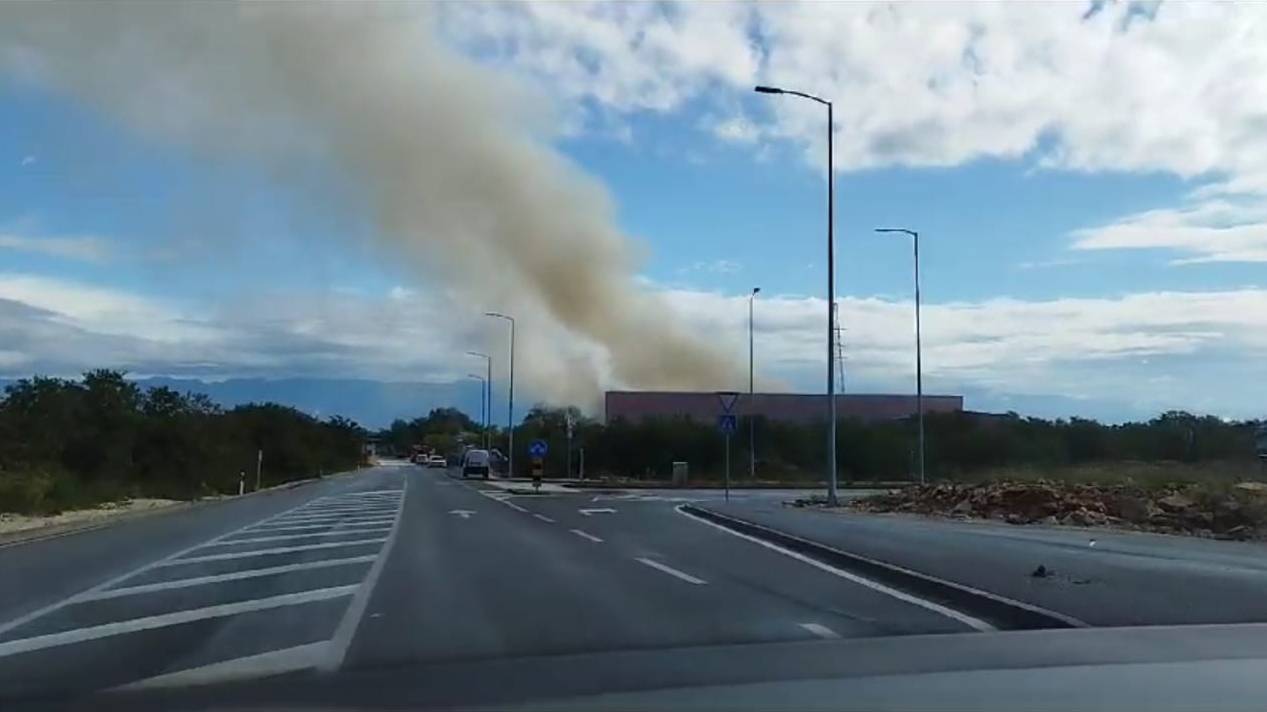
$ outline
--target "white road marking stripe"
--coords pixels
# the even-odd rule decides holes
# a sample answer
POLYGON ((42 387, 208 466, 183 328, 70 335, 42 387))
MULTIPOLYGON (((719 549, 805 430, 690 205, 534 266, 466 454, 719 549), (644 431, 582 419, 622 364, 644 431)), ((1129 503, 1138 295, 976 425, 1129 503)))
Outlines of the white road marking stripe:
POLYGON ((265 598, 211 606, 109 623, 28 638, 0 642, 0 658, 38 650, 135 632, 167 627, 195 621, 336 598, 351 595, 358 585, 347 585, 281 595, 265 598))
POLYGON ((522 513, 527 513, 528 509, 527 511, 525 508, 507 500, 503 500, 502 503, 511 508, 522 513))
POLYGON ((689 583, 699 585, 708 583, 707 582, 666 565, 648 558, 642 557, 635 557, 639 562, 689 583))
POLYGON ((371 507, 352 507, 305 509, 300 510, 295 514, 298 516, 330 516, 346 514, 379 513, 394 513, 395 505, 376 505, 371 507))
POLYGON ((118 576, 102 582, 69 597, 30 612, 0 625, 0 635, 45 615, 82 600, 86 597, 109 588, 164 564, 168 560, 182 556, 210 544, 262 525, 291 513, 308 503, 299 505, 233 530, 212 539, 198 543, 118 576))
POLYGON ((360 556, 316 561, 246 570, 216 575, 202 576, 128 587, 111 589, 85 597, 83 601, 91 601, 115 598, 132 595, 232 581, 312 569, 367 563, 373 562, 377 555, 360 556))
POLYGON ((545 522, 549 523, 553 523, 556 521, 551 518, 547 516, 538 513, 534 513, 533 516, 538 519, 545 522))
POLYGON ((153 689, 173 687, 184 687, 250 679, 298 671, 314 667, 327 655, 328 640, 214 663, 203 666, 181 670, 144 679, 113 688, 120 691, 153 689))
POLYGON ((684 511, 679 507, 675 509, 681 514, 726 533, 749 541, 797 560, 824 571, 884 594, 940 614, 962 623, 978 631, 993 631, 998 630, 994 626, 980 619, 931 601, 925 600, 822 562, 802 554, 752 536, 732 530, 710 521, 684 511))
POLYGON ((596 543, 601 543, 605 540, 601 538, 579 529, 570 529, 571 532, 581 537, 596 543))
POLYGON ((374 562, 353 599, 346 610, 333 636, 330 640, 326 658, 318 666, 323 670, 329 672, 341 667, 356 631, 359 625, 382 570, 391 553, 399 531, 405 503, 405 494, 408 484, 407 478, 403 483, 395 522, 385 544, 378 552, 378 557, 374 562))
POLYGON ((183 564, 251 557, 255 556, 287 553, 378 543, 384 543, 388 538, 374 538, 341 542, 332 542, 286 547, 280 547, 252 550, 248 551, 190 557, 165 561, 159 566, 169 566, 183 564))
POLYGON ((216 546, 232 544, 255 543, 310 537, 343 536, 367 533, 385 533, 391 530, 389 525, 378 525, 373 528, 355 530, 327 531, 249 538, 225 540, 217 543, 216 546))
MULTIPOLYGON (((344 524, 333 525, 329 524, 251 527, 237 533, 263 533, 270 534, 277 531, 296 531, 341 529, 345 532, 365 531, 383 527, 383 523, 359 523, 351 526, 344 524)), ((200 543, 199 547, 205 545, 200 543)))
POLYGON ((365 524, 391 522, 394 518, 387 516, 376 516, 364 518, 339 518, 316 520, 279 520, 255 527, 257 529, 279 529, 292 528, 300 526, 326 526, 356 524, 365 524))
POLYGON ((839 639, 840 635, 826 626, 816 623, 809 622, 798 624, 799 626, 812 634, 825 639, 839 639))
POLYGON ((359 492, 342 493, 335 496, 340 498, 347 497, 391 497, 402 498, 405 489, 392 489, 390 490, 374 490, 359 492))
POLYGON ((395 511, 376 512, 378 511, 353 514, 343 514, 291 516, 276 520, 276 523, 297 523, 301 524, 343 521, 347 522, 373 519, 392 518, 395 511))

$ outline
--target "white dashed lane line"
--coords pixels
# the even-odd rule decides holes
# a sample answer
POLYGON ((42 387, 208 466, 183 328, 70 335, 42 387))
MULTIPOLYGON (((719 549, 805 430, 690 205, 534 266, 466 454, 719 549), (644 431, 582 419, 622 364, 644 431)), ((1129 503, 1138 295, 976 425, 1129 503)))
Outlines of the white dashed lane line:
POLYGON ((605 540, 599 537, 579 529, 570 529, 571 533, 596 543, 601 543, 605 540))
POLYGON ((803 629, 818 637, 826 639, 839 639, 840 635, 828 627, 818 623, 808 622, 797 624, 803 629))
POLYGON ((534 513, 533 516, 539 520, 548 523, 555 523, 555 520, 545 515, 537 513, 534 513))
POLYGON ((690 575, 667 565, 651 559, 643 557, 636 557, 636 560, 645 565, 691 584, 698 585, 702 585, 708 582, 690 575))

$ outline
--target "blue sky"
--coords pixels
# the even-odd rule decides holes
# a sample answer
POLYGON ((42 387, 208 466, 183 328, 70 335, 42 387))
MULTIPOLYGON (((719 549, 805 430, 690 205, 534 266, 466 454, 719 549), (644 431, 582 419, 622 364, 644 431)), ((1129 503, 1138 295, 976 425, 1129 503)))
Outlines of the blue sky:
MULTIPOLYGON (((471 71, 515 99, 454 98, 505 116, 480 123, 498 146, 536 146, 574 166, 581 179, 561 178, 581 226, 609 251, 633 256, 627 278, 661 303, 681 331, 705 336, 732 368, 746 338, 746 293, 759 284, 759 369, 768 388, 819 389, 825 255, 823 112, 815 104, 751 93, 754 82, 786 84, 836 97, 837 263, 851 390, 909 389, 912 352, 910 242, 871 229, 898 225, 920 230, 929 390, 967 393, 970 407, 1122 419, 1173 407, 1252 418, 1262 409, 1240 384, 1264 374, 1267 240, 1267 101, 1267 20, 1255 7, 1109 5, 1087 18, 1069 4, 1033 5, 1033 13, 986 5, 454 5, 394 15, 380 47, 419 45, 440 66, 432 80, 471 71), (606 215, 584 203, 592 186, 610 195, 616 237, 607 236, 606 215)), ((1 36, 0 110, 6 116, 0 139, 0 296, 10 314, 0 365, 5 377, 112 364, 145 374, 209 377, 294 375, 443 381, 464 377, 466 348, 502 349, 500 326, 479 319, 482 309, 515 306, 534 325, 525 335, 524 387, 530 398, 593 404, 595 387, 650 385, 618 356, 655 338, 606 341, 602 329, 559 309, 549 285, 519 288, 521 265, 497 265, 482 297, 465 246, 485 244, 478 211, 430 213, 439 192, 420 190, 403 223, 383 219, 403 209, 340 139, 376 151, 375 140, 338 124, 352 114, 286 115, 300 149, 275 148, 250 132, 304 101, 276 65, 261 73, 282 98, 257 108, 229 89, 217 104, 215 77, 244 75, 239 65, 147 68, 128 75, 125 91, 93 58, 128 56, 107 25, 93 30, 89 49, 42 43, 20 15, 1 36), (206 106, 161 99, 174 78, 213 86, 206 106), (420 225, 441 235, 399 235, 420 225)), ((425 89, 376 77, 388 98, 417 89, 420 126, 430 121, 425 89)), ((158 12, 144 17, 144 31, 183 21, 158 12)), ((394 167, 427 181, 433 167, 394 167)), ((502 166, 471 168, 484 181, 502 166)))

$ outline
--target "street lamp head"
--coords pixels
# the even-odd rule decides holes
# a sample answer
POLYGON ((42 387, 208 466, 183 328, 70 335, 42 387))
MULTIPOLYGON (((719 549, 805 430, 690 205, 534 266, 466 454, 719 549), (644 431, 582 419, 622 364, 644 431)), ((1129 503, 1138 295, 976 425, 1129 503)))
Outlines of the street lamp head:
POLYGON ((754 91, 758 93, 777 94, 781 94, 785 93, 783 89, 769 86, 759 85, 754 87, 754 91))
POLYGON ((752 294, 754 295, 758 294, 761 290, 761 288, 759 287, 754 287, 752 290, 752 294))
POLYGON ((912 237, 916 236, 917 232, 904 228, 876 228, 874 231, 878 233, 902 233, 912 237))
POLYGON ((482 353, 473 351, 467 351, 466 354, 483 358, 490 358, 487 354, 482 353))
POLYGON ((485 380, 483 376, 478 375, 474 374, 467 374, 468 378, 475 379, 481 381, 481 382, 485 380))

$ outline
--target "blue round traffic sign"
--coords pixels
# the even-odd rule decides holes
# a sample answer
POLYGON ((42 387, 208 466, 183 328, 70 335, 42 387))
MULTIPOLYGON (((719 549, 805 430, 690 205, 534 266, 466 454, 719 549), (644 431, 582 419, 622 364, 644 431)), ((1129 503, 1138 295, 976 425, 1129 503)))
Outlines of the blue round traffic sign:
POLYGON ((538 439, 533 441, 528 448, 530 455, 535 458, 544 458, 548 451, 548 445, 546 441, 538 439))

